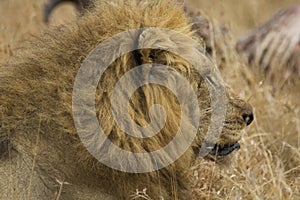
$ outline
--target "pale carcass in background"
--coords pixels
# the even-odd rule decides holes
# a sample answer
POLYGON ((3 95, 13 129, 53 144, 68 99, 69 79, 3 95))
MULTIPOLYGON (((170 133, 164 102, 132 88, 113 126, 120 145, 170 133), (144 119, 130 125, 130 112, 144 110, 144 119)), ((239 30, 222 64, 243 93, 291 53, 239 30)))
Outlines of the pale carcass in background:
POLYGON ((284 9, 280 10, 265 23, 257 27, 249 33, 241 37, 236 44, 236 50, 241 54, 246 56, 248 63, 253 69, 257 69, 266 78, 272 80, 278 76, 280 76, 281 80, 286 80, 292 76, 298 78, 300 77, 300 4, 284 9))

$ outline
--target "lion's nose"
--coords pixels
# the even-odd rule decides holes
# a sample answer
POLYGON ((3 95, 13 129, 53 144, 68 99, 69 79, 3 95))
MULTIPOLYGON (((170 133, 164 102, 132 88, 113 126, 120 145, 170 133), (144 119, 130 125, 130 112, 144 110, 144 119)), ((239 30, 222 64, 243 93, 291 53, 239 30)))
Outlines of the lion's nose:
POLYGON ((250 114, 246 113, 243 113, 242 116, 247 126, 251 124, 251 123, 254 119, 254 117, 253 113, 248 113, 250 114))
POLYGON ((251 123, 254 119, 254 116, 252 107, 249 103, 248 105, 247 103, 246 108, 247 109, 243 110, 242 115, 242 117, 247 126, 251 124, 251 123))

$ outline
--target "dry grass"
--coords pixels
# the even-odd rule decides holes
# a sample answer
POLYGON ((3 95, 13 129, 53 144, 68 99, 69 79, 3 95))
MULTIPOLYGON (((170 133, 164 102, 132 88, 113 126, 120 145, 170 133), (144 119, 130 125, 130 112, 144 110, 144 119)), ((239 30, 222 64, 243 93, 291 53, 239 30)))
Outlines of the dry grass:
POLYGON ((247 83, 243 77, 245 69, 232 65, 231 68, 224 69, 224 74, 226 81, 230 83, 241 95, 246 97, 255 109, 256 120, 247 130, 242 140, 240 151, 233 156, 232 162, 225 167, 216 166, 210 163, 199 162, 195 169, 198 181, 195 181, 197 185, 194 190, 197 197, 207 199, 300 199, 300 150, 299 146, 300 126, 300 112, 299 101, 300 95, 299 90, 300 84, 298 79, 295 83, 286 83, 282 89, 278 90, 271 85, 264 83, 252 77, 252 84, 247 83), (205 185, 201 179, 209 180, 213 184, 205 185), (213 176, 206 177, 209 171, 213 176))
MULTIPOLYGON (((248 129, 242 140, 241 144, 242 148, 235 156, 232 163, 225 167, 221 168, 210 163, 199 162, 195 169, 198 181, 196 181, 195 194, 199 199, 300 199, 300 96, 300 78, 291 80, 282 76, 282 69, 274 73, 278 76, 275 82, 271 82, 252 72, 243 64, 235 61, 226 65, 222 72, 224 78, 234 89, 248 100, 254 106, 256 120, 248 129), (206 185, 199 181, 202 177, 213 183, 206 182, 206 185), (206 177, 208 171, 214 176, 206 177)), ((200 1, 197 2, 202 5, 207 14, 215 19, 220 23, 225 24, 231 29, 234 41, 239 35, 247 31, 265 20, 281 7, 292 5, 296 1, 244 1, 241 3, 235 0, 230 0, 225 2, 217 3, 217 1, 200 1)), ((236 52, 231 52, 231 57, 237 57, 236 52)))
MULTIPOLYGON (((193 194, 196 199, 300 199, 300 91, 300 80, 287 81, 282 84, 271 84, 256 77, 246 67, 238 62, 228 63, 222 71, 224 78, 231 86, 251 103, 255 109, 256 120, 247 130, 241 142, 242 149, 233 155, 232 162, 222 167, 212 162, 198 160, 192 171, 194 179, 193 194)), ((43 1, 25 0, 1 0, 0 5, 0 62, 5 62, 18 46, 32 35, 39 35, 41 31, 47 28, 42 22, 42 7, 43 1)), ((210 16, 230 27, 234 38, 265 20, 280 7, 292 4, 297 0, 279 1, 281 0, 246 1, 230 0, 226 1, 212 0, 200 0, 196 3, 210 16)), ((67 23, 68 21, 76 19, 74 9, 71 5, 67 5, 55 11, 51 24, 67 23)))

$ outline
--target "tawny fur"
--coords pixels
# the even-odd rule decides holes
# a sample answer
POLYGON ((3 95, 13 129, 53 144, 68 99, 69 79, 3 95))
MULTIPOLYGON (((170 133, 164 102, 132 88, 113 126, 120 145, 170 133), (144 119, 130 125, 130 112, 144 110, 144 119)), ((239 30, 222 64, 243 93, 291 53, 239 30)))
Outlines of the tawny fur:
MULTIPOLYGON (((163 169, 151 173, 137 174, 131 174, 117 171, 103 165, 90 155, 81 143, 74 126, 72 115, 72 95, 74 80, 81 63, 96 46, 106 39, 122 31, 144 27, 156 27, 172 29, 188 36, 196 38, 189 20, 181 6, 176 5, 170 0, 141 1, 137 0, 120 0, 116 1, 101 1, 96 7, 94 12, 86 15, 75 24, 64 27, 60 27, 48 32, 25 48, 19 51, 9 64, 0 67, 0 137, 2 141, 7 140, 13 148, 28 161, 36 175, 42 180, 40 187, 52 191, 53 195, 43 196, 27 193, 37 180, 31 178, 31 183, 23 187, 27 197, 50 199, 58 195, 60 199, 131 199, 137 190, 142 191, 146 188, 146 193, 153 199, 190 199, 189 179, 186 174, 194 160, 197 156, 210 122, 211 112, 211 102, 206 83, 187 61, 169 52, 146 49, 127 54, 116 60, 105 72, 99 83, 99 88, 96 95, 96 109, 100 124, 111 141, 116 145, 132 152, 146 152, 158 149, 165 145, 173 138, 177 131, 181 117, 184 117, 184 123, 192 123, 187 116, 181 116, 179 103, 174 95, 166 88, 155 85, 144 86, 137 90, 132 97, 129 112, 135 122, 142 125, 149 123, 149 109, 154 104, 160 104, 165 108, 168 117, 165 127, 154 137, 144 140, 140 140, 124 134, 113 119, 109 100, 114 84, 127 72, 138 64, 149 63, 159 63, 168 65, 188 79, 197 93, 199 106, 202 112, 199 131, 195 140, 189 149, 173 164, 163 169), (63 189, 60 189, 58 182, 65 183, 63 189)), ((236 96, 227 86, 226 101, 227 109, 226 118, 222 134, 218 141, 219 146, 232 144, 240 139, 240 132, 246 125, 241 114, 252 112, 251 106, 236 96)), ((193 45, 182 41, 178 41, 168 35, 154 35, 146 32, 134 36, 134 40, 140 43, 165 43, 172 42, 175 48, 179 48, 192 53, 198 51, 204 53, 204 49, 195 49, 193 45)), ((215 69, 213 65, 208 63, 206 59, 201 57, 203 61, 203 68, 215 69)), ((166 81, 172 81, 172 77, 166 75, 166 81)), ((115 157, 121 162, 125 158, 115 157)))

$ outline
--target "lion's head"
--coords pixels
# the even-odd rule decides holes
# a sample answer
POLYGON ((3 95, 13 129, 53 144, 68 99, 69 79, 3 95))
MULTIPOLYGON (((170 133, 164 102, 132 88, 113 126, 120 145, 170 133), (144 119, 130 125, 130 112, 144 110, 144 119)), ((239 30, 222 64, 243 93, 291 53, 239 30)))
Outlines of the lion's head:
MULTIPOLYGON (((20 57, 14 58, 8 67, 2 68, 0 72, 1 110, 1 129, 0 136, 7 136, 14 147, 19 153, 29 158, 36 153, 34 146, 38 146, 38 156, 33 156, 43 177, 47 177, 46 186, 53 184, 52 179, 58 178, 73 184, 64 191, 65 198, 78 198, 74 192, 76 187, 85 188, 107 195, 114 199, 129 199, 131 191, 147 189, 153 197, 162 197, 166 199, 176 196, 180 199, 188 199, 188 178, 184 176, 194 159, 199 155, 201 147, 215 157, 222 157, 239 148, 240 131, 253 120, 252 108, 249 104, 237 97, 218 75, 217 69, 204 53, 205 48, 192 30, 192 26, 182 8, 169 0, 141 1, 121 1, 104 1, 96 5, 95 11, 85 16, 76 24, 51 31, 30 46, 37 46, 19 53, 20 57), (135 50, 126 53, 114 60, 103 73, 97 84, 96 94, 91 94, 89 88, 81 88, 79 96, 74 95, 74 83, 82 62, 88 58, 91 51, 99 44, 119 33, 133 29, 139 30, 128 35, 130 39, 119 38, 114 41, 117 47, 112 49, 110 45, 104 46, 107 54, 120 51, 127 46, 132 46, 135 50), (158 167, 159 171, 137 174, 121 172, 104 165, 96 159, 88 152, 80 139, 74 124, 73 114, 84 113, 85 119, 74 122, 86 128, 83 137, 96 148, 95 153, 101 152, 101 159, 111 159, 123 169, 138 167, 135 165, 158 167), (131 121, 125 121, 126 126, 130 128, 136 124, 142 127, 157 123, 162 117, 166 121, 154 136, 139 138, 128 134, 118 124, 112 108, 112 101, 116 101, 117 107, 128 113, 131 121), (111 146, 115 146, 128 152, 141 153, 154 152, 169 144, 175 138, 180 126, 182 136, 175 146, 158 159, 144 162, 136 156, 137 162, 128 162, 129 157, 122 156, 104 145, 109 141, 111 146), (149 82, 136 89, 133 93, 128 92, 131 84, 120 84, 119 99, 113 99, 114 88, 126 73, 141 65, 148 65, 135 72, 134 80, 150 80, 157 76, 161 84, 149 82), (172 159, 173 152, 182 151, 180 145, 191 138, 188 133, 195 130, 195 136, 187 149, 171 164, 163 168, 159 167, 160 160, 172 159), (106 135, 105 139, 95 144, 97 136, 90 134, 98 129, 89 117, 94 110, 99 124, 106 135), (94 99, 95 105, 76 104, 74 111, 74 99, 89 96, 94 99), (224 121, 214 114, 219 109, 218 105, 225 105, 224 121), (207 137, 207 131, 218 132, 219 128, 221 134, 216 137, 207 137), (222 98, 217 97, 219 93, 212 95, 214 89, 223 88, 222 98), (188 89, 178 77, 178 74, 185 79, 192 90, 188 89), (210 127, 211 121, 221 121, 221 128, 214 126, 210 127), (157 104, 164 108, 164 112, 156 111, 152 108, 157 104), (178 90, 177 95, 167 86, 172 85, 178 90), (122 104, 121 98, 128 97, 128 104, 122 104), (157 31, 157 28, 171 30, 176 32, 157 31), (199 119, 194 115, 199 110, 199 119), (191 40, 182 40, 188 36, 191 40), (197 62, 191 64, 190 59, 197 62), (182 101, 188 106, 183 106, 182 101)), ((94 80, 94 71, 85 71, 86 79, 83 83, 94 80)), ((148 132, 140 132, 147 136, 148 132)))

